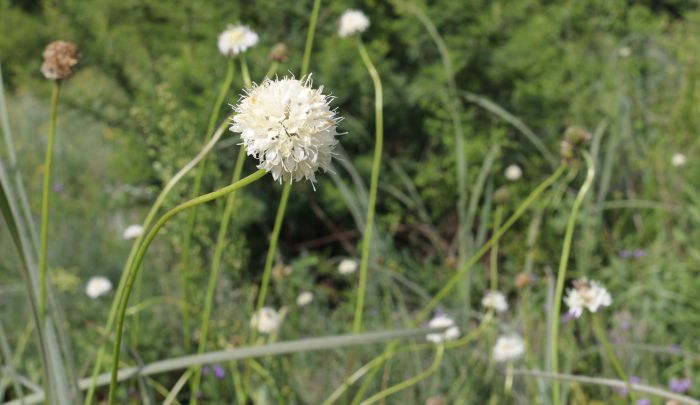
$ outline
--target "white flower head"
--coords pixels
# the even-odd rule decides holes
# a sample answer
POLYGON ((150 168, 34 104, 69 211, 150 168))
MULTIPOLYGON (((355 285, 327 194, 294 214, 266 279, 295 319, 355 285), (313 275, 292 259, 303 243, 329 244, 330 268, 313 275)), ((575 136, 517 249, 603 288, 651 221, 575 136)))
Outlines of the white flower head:
POLYGON ((281 318, 279 313, 273 308, 269 307, 263 307, 256 313, 252 316, 250 324, 252 328, 256 328, 260 333, 269 334, 276 332, 279 328, 281 322, 281 318))
POLYGON ((518 165, 514 164, 512 164, 507 167, 504 173, 505 178, 510 181, 515 181, 520 179, 522 175, 522 170, 518 165))
POLYGON ((315 173, 320 167, 326 171, 330 170, 333 151, 337 142, 337 124, 339 119, 330 107, 331 97, 323 94, 323 87, 313 90, 311 79, 307 78, 299 80, 293 78, 269 79, 247 91, 235 108, 236 113, 230 130, 241 134, 243 145, 248 155, 259 159, 258 168, 272 173, 274 180, 289 182, 305 179, 315 182, 315 173))
POLYGON ((346 37, 361 33, 367 30, 370 24, 369 18, 361 11, 357 10, 346 10, 339 19, 338 24, 338 33, 340 37, 346 37))
POLYGON ((218 47, 221 53, 226 56, 232 57, 237 55, 256 45, 259 41, 259 36, 247 26, 243 25, 230 25, 218 36, 218 47))
POLYGON ((357 261, 356 261, 352 259, 343 259, 339 264, 338 268, 338 272, 341 274, 346 275, 352 274, 356 272, 358 266, 357 261))
POLYGON ((112 283, 108 278, 100 276, 96 276, 89 279, 87 283, 85 291, 89 298, 95 299, 109 292, 112 288, 112 283))
POLYGON ((313 301, 314 296, 312 292, 308 291, 303 291, 305 292, 302 292, 297 296, 296 301, 297 306, 301 307, 305 306, 309 304, 313 301))
POLYGON ((508 310, 508 304, 504 294, 498 291, 489 291, 483 298, 481 302, 482 306, 488 309, 492 309, 499 313, 504 312, 508 310))
POLYGON ((619 47, 618 53, 620 57, 625 58, 629 57, 631 55, 632 51, 630 47, 628 46, 624 46, 620 48, 619 47))
POLYGON ((522 338, 518 335, 509 335, 505 336, 499 336, 493 349, 493 357, 495 361, 502 362, 515 360, 523 356, 525 352, 525 344, 522 338))
POLYGON ((687 163, 687 159, 685 155, 681 153, 675 153, 672 157, 671 162, 674 167, 679 167, 684 165, 687 163))
POLYGON ((438 314, 427 324, 431 328, 438 328, 442 327, 447 328, 443 331, 438 333, 430 333, 426 335, 426 340, 435 343, 441 343, 454 340, 460 337, 460 330, 452 319, 443 314, 438 314))
POLYGON ((577 318, 582 315, 584 308, 594 313, 600 308, 609 306, 613 303, 610 293, 601 285, 598 282, 589 280, 585 277, 574 281, 574 288, 568 290, 565 302, 569 308, 569 312, 577 318))
POLYGON ((134 239, 142 235, 144 230, 142 226, 137 224, 132 224, 134 225, 130 225, 124 230, 123 234, 123 238, 127 240, 132 239, 134 239))

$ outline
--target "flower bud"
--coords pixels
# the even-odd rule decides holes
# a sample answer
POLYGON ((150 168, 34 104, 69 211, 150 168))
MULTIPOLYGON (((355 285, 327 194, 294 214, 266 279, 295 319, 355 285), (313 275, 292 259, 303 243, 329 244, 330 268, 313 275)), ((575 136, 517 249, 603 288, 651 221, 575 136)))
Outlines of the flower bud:
POLYGON ((52 80, 62 80, 66 79, 72 74, 74 65, 78 63, 78 51, 77 47, 73 42, 58 40, 50 43, 45 49, 43 53, 44 61, 41 67, 41 71, 45 78, 52 80))
POLYGON ((268 55, 268 60, 275 62, 280 62, 282 63, 287 61, 289 57, 289 48, 285 43, 279 42, 272 47, 268 55))

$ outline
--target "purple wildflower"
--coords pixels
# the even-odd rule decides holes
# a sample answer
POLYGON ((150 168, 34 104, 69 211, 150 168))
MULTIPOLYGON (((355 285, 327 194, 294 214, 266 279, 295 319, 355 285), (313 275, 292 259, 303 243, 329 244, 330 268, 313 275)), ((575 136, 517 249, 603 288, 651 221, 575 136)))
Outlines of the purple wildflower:
POLYGON ((646 398, 642 398, 637 401, 637 405, 652 405, 652 401, 646 398))
POLYGON ((681 394, 687 392, 691 388, 692 384, 692 380, 688 378, 680 379, 672 378, 669 383, 669 389, 674 392, 681 394))
POLYGON ((640 258, 645 257, 647 256, 647 252, 645 250, 641 249, 635 249, 632 254, 633 257, 636 258, 640 258))
POLYGON ((221 365, 217 363, 217 364, 214 365, 214 374, 217 379, 223 379, 225 375, 225 371, 221 365))
POLYGON ((562 314, 560 318, 560 323, 563 324, 567 323, 575 319, 576 318, 574 314, 570 312, 565 312, 567 313, 562 314))
MULTIPOLYGON (((641 378, 637 376, 631 376, 628 381, 631 385, 637 384, 641 382, 641 378)), ((618 393, 623 396, 628 394, 629 392, 626 386, 625 387, 621 387, 618 389, 618 393)))

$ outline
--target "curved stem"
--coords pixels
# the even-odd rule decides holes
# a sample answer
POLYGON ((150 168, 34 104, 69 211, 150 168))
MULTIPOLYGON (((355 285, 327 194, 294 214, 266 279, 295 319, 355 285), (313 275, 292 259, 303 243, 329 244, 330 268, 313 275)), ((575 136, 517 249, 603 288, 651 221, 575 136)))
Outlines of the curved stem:
MULTIPOLYGON (((495 292, 498 288, 498 261, 499 241, 497 240, 494 244, 491 250, 490 258, 491 272, 491 290, 495 292)), ((493 229, 499 229, 501 224, 503 213, 503 204, 498 204, 495 211, 494 216, 494 225, 493 229)))
POLYGON ((597 338, 603 346, 613 367, 620 378, 625 382, 628 394, 632 402, 636 403, 635 395, 628 377, 624 370, 618 357, 608 339, 606 333, 598 315, 596 314, 592 314, 593 331, 597 338))
POLYGON ((360 403, 360 405, 369 405, 400 391, 418 383, 433 374, 438 368, 442 360, 444 352, 444 344, 439 344, 436 349, 436 354, 433 362, 429 368, 421 373, 411 378, 377 393, 366 400, 360 403))
MULTIPOLYGON (((226 243, 226 236, 235 201, 236 193, 233 192, 228 195, 221 220, 210 271, 209 280, 205 297, 204 306, 200 328, 199 342, 197 353, 201 355, 206 349, 207 338, 210 318, 211 315, 221 261, 226 243)), ((197 404, 202 368, 196 366, 192 382, 192 393, 190 403, 194 405, 197 404)), ((235 183, 240 179, 245 159, 245 149, 240 147, 231 183, 235 183)))
POLYGON ((46 309, 47 279, 47 258, 49 199, 51 176, 57 114, 57 108, 60 89, 60 85, 58 81, 52 81, 51 107, 49 129, 44 168, 44 176, 42 196, 41 215, 40 252, 39 283, 40 283, 39 306, 39 317, 42 323, 44 322, 46 309))
MULTIPOLYGON (((192 235, 196 219, 197 210, 195 209, 190 212, 186 222, 183 238, 181 265, 181 285, 183 300, 190 302, 190 288, 189 284, 191 259, 191 247, 192 235)), ((206 137, 205 142, 210 140, 223 103, 233 81, 235 70, 235 65, 233 59, 228 58, 226 75, 211 111, 205 135, 206 137)), ((183 308, 181 313, 183 326, 183 341, 185 350, 188 351, 191 345, 190 338, 190 313, 187 308, 183 308)), ((200 194, 204 174, 206 171, 206 159, 197 172, 192 189, 191 198, 193 198, 200 194)), ((228 119, 224 122, 228 124, 228 119)))
POLYGON ((210 193, 202 195, 179 205, 165 213, 154 225, 147 234, 136 255, 133 263, 128 272, 125 288, 119 303, 117 315, 117 326, 115 332, 115 345, 113 353, 111 379, 109 398, 109 405, 115 404, 115 396, 123 327, 125 313, 132 287, 146 252, 158 232, 165 224, 169 220, 178 213, 224 196, 246 186, 263 177, 267 173, 263 170, 259 170, 237 182, 210 193))
POLYGON ((305 46, 301 71, 301 77, 304 77, 308 73, 310 60, 310 56, 312 51, 315 32, 317 22, 320 9, 321 0, 315 0, 313 6, 310 20, 310 24, 307 32, 307 36, 305 46))
MULTIPOLYGON (((156 215, 169 193, 180 180, 209 153, 222 136, 228 126, 229 118, 226 118, 219 126, 209 141, 200 151, 196 156, 168 181, 156 199, 153 205, 149 211, 142 225, 144 229, 148 229, 156 215)), ((127 260, 121 274, 121 278, 115 293, 115 298, 112 303, 105 328, 105 334, 109 334, 111 330, 116 316, 117 306, 124 289, 128 272, 131 266, 140 245, 145 235, 140 235, 133 243, 127 260)), ((103 342, 100 346, 97 353, 91 377, 93 382, 88 389, 85 397, 84 404, 89 405, 94 395, 96 378, 99 374, 105 354, 105 343, 103 342)))
POLYGON ((369 194, 365 227, 363 234, 361 262, 356 306, 353 325, 353 333, 358 333, 361 331, 367 280, 368 268, 375 213, 379 175, 381 167, 381 163, 383 143, 383 94, 381 81, 380 77, 367 52, 359 36, 357 42, 359 53, 372 79, 375 92, 375 130, 376 134, 374 155, 373 159, 369 194))
MULTIPOLYGON (((574 230, 578 213, 586 195, 592 184, 595 174, 595 167, 589 154, 585 152, 583 153, 588 168, 586 178, 584 182, 579 190, 573 205, 570 216, 567 223, 558 272, 557 281, 552 309, 550 335, 549 337, 550 347, 551 370, 554 374, 558 372, 558 349, 559 321, 561 309, 561 303, 568 266, 569 257, 572 244, 574 230)), ((558 405, 560 402, 560 392, 559 381, 552 381, 552 395, 553 405, 558 405)))
POLYGON ((279 62, 275 61, 273 61, 270 66, 268 70, 265 75, 265 78, 269 78, 274 74, 275 74, 279 66, 279 62))
POLYGON ((252 87, 252 83, 245 55, 243 52, 241 55, 240 53, 241 69, 241 73, 245 84, 248 88, 252 87))

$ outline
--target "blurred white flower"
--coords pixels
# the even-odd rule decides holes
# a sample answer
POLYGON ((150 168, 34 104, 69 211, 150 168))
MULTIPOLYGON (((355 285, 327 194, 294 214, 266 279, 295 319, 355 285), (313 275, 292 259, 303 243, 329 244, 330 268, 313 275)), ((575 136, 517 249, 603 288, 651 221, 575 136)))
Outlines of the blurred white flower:
POLYGON ((89 298, 95 299, 102 295, 107 293, 112 289, 112 284, 110 280, 105 277, 99 276, 89 278, 87 283, 85 291, 89 298))
POLYGON ((498 291, 489 291, 483 298, 481 302, 484 307, 488 309, 492 309, 499 313, 504 312, 508 310, 508 304, 504 294, 498 291))
POLYGON ((493 356, 495 361, 500 362, 516 360, 524 355, 525 351, 525 344, 522 338, 518 335, 511 335, 507 336, 499 336, 493 349, 493 356))
POLYGON ((521 178, 522 174, 522 170, 518 165, 512 164, 507 167, 504 173, 505 178, 510 181, 515 181, 521 178))
POLYGON ((247 26, 243 25, 229 25, 226 30, 221 33, 218 38, 218 48, 223 55, 232 57, 237 55, 256 45, 259 40, 259 36, 247 26))
POLYGON ((142 225, 134 224, 129 226, 124 230, 123 234, 123 238, 127 240, 131 239, 135 239, 143 234, 143 229, 142 225))
POLYGON ((281 318, 278 312, 274 309, 270 307, 263 307, 256 313, 253 316, 250 323, 251 327, 255 328, 261 333, 270 334, 276 332, 279 328, 281 322, 281 318))
POLYGON ((426 335, 426 340, 435 343, 441 343, 454 340, 460 337, 460 331, 452 319, 443 314, 438 314, 427 324, 431 328, 438 328, 443 327, 447 328, 443 332, 437 333, 430 333, 426 335))
POLYGON ((674 167, 679 167, 684 165, 687 163, 687 159, 685 155, 680 153, 675 153, 672 157, 671 162, 674 167))
POLYGON ((259 160, 258 168, 272 173, 274 180, 289 182, 305 179, 315 182, 315 172, 320 168, 330 171, 337 133, 336 129, 339 119, 330 107, 331 97, 322 94, 323 88, 313 89, 310 78, 300 80, 286 78, 272 80, 268 79, 250 89, 235 108, 236 113, 230 130, 240 133, 247 154, 259 160))
POLYGON ((296 299, 296 305, 300 307, 305 306, 309 304, 313 301, 314 296, 312 292, 308 291, 304 291, 299 294, 296 299))
POLYGON ((574 288, 568 290, 565 302, 569 308, 569 313, 578 318, 583 312, 584 308, 595 313, 600 308, 612 305, 612 298, 608 291, 596 281, 589 280, 585 277, 574 281, 574 288))
POLYGON ((358 265, 356 261, 352 259, 343 259, 339 264, 338 268, 338 272, 344 275, 347 275, 355 273, 357 269, 358 265))
POLYGON ((340 37, 346 37, 364 32, 369 27, 370 23, 369 19, 362 11, 356 10, 348 10, 343 13, 338 22, 338 33, 340 37))
POLYGON ((624 46, 620 48, 619 47, 618 53, 620 57, 625 58, 629 57, 631 54, 631 48, 628 46, 624 46))

